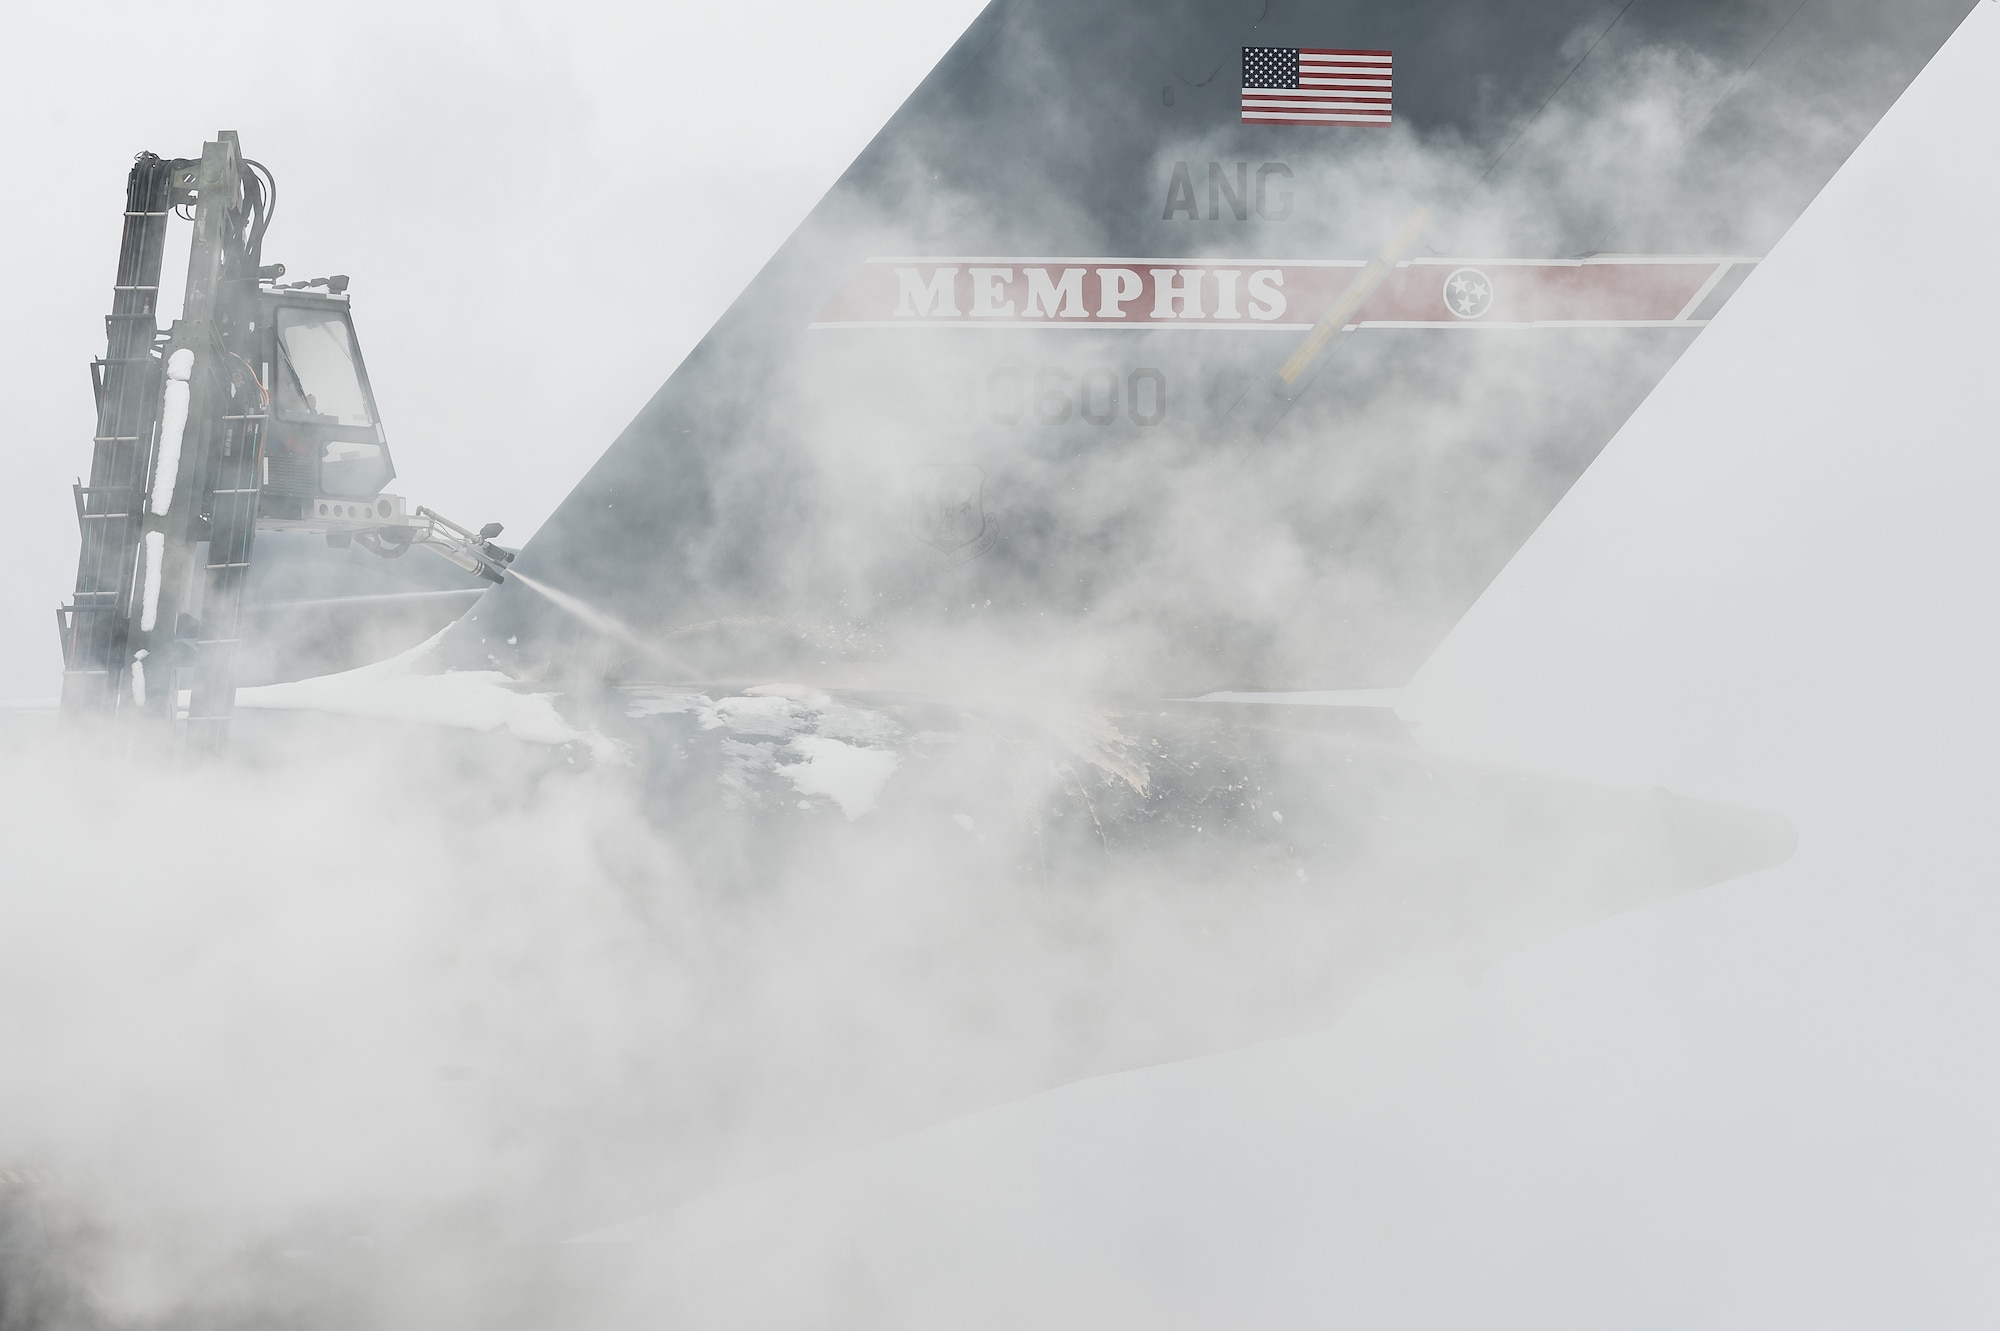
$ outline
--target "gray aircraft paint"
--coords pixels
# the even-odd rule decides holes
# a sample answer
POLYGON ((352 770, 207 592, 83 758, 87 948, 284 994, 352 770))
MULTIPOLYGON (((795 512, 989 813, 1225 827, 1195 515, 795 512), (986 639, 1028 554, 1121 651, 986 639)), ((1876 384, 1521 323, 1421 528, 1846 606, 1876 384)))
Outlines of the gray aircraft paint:
MULTIPOLYGON (((832 684, 964 684, 1006 667, 1077 689, 1171 696, 1220 688, 1374 688, 1404 682, 1750 270, 1732 264, 1681 322, 1484 330, 1367 326, 1338 336, 1294 383, 1273 378, 1302 340, 1296 327, 1213 336, 1176 328, 812 328, 865 259, 1072 256, 1077 264, 1255 268, 1290 260, 1368 260, 1422 208, 1431 217, 1405 261, 1573 260, 1594 254, 1756 259, 1774 243, 1963 16, 1969 0, 1592 4, 1022 3, 991 5, 524 550, 520 567, 651 632, 744 615, 784 620, 792 635, 684 642, 684 657, 707 677, 802 673, 832 684), (1241 124, 1238 52, 1244 44, 1371 48, 1394 52, 1394 124, 1388 128, 1241 124), (926 558, 911 507, 939 468, 976 469, 986 547, 969 559, 926 558)), ((452 630, 452 659, 535 676, 646 675, 529 592, 504 588, 452 630)))

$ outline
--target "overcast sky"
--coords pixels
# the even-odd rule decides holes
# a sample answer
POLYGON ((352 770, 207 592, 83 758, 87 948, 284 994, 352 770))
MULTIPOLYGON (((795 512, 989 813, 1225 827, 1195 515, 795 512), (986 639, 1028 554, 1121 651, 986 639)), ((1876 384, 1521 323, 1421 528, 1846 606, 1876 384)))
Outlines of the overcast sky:
MULTIPOLYGON (((1230 1056, 1089 1083, 690 1209, 657 1260, 698 1267, 702 1252, 792 1235, 800 1261, 853 1261, 907 1326, 974 1301, 993 1324, 1575 1327, 1990 1326, 2000 1314, 2000 1172, 1992 1050, 2000 1005, 1994 608, 2000 568, 1992 310, 1982 248, 1999 230, 2000 8, 1985 3, 1450 638, 1405 701, 1426 743, 1495 760, 1781 809, 1800 825, 1802 849, 1788 866, 1567 935, 1508 958, 1472 984, 1438 981, 1374 996, 1331 1031, 1230 1056)), ((52 613, 73 578, 76 537, 65 487, 86 464, 92 417, 85 363, 101 350, 124 172, 137 149, 187 156, 225 125, 278 174, 282 201, 267 253, 301 275, 344 270, 407 495, 525 539, 950 42, 978 6, 955 2, 649 12, 626 6, 41 6, 13 15, 0 59, 0 107, 15 130, 10 317, 0 324, 0 397, 9 407, 0 474, 15 518, 0 534, 0 696, 52 696, 58 665, 52 613), (734 63, 748 51, 796 100, 743 100, 734 63), (253 114, 222 61, 266 61, 253 114)))

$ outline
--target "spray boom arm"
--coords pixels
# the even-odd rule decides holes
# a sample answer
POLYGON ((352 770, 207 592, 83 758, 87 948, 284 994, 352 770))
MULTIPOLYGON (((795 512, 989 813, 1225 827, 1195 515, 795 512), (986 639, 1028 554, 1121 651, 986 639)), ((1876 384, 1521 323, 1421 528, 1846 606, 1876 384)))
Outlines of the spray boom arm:
POLYGON ((503 529, 500 523, 488 523, 475 533, 421 505, 415 512, 427 525, 419 529, 415 543, 424 545, 463 569, 496 584, 503 583, 506 570, 515 557, 515 552, 492 543, 503 529))
POLYGON ((363 500, 320 499, 313 504, 312 511, 297 517, 260 516, 257 526, 263 530, 286 530, 324 534, 330 544, 341 548, 353 542, 381 557, 397 558, 416 545, 427 548, 466 571, 495 584, 502 583, 516 552, 493 543, 503 529, 500 523, 490 523, 475 532, 422 505, 411 510, 403 497, 385 493, 363 500))

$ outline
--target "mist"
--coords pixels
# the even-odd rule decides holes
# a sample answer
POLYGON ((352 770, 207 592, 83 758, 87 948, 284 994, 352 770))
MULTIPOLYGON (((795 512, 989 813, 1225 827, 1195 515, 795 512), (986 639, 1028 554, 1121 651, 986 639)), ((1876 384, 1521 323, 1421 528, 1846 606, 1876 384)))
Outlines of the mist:
MULTIPOLYGON (((778 730, 720 696, 666 689, 542 716, 432 743, 375 721, 246 712, 241 761, 212 772, 89 757, 28 721, 1 731, 8 829, 0 940, 0 1143, 51 1181, 44 1223, 68 1241, 35 1306, 82 1326, 267 1319, 364 1324, 1306 1325, 1332 1317, 1393 1325, 1982 1324, 1992 1314, 1990 1077, 1984 1073, 1990 732, 1984 383, 1995 341, 1956 278, 1911 280, 1909 255, 1941 256, 2000 219, 2000 195, 1963 165, 2000 125, 1982 78, 2000 34, 1984 5, 1440 648, 1397 704, 1428 751, 1784 811, 1801 833, 1792 862, 1480 961, 1328 994, 1309 1030, 1265 1044, 1099 1076, 1020 1101, 1160 1032, 1223 1049, 1317 958, 1284 965, 1285 907, 1198 915, 1233 936, 1196 951, 1185 918, 1148 917, 1145 871, 1025 916, 980 889, 1018 811, 1065 782, 1132 787, 1132 764, 1045 682, 1136 643, 1119 620, 1018 684, 1019 656, 948 672, 1021 724, 1001 744, 927 767, 929 823, 820 806, 843 834, 761 876, 759 850, 659 817, 608 715, 725 729, 744 801, 784 787, 799 735, 860 746, 895 728, 908 782, 928 732, 889 706, 844 713, 808 681, 756 695, 778 730), (202 808, 229 806, 232 835, 188 851, 202 808), (1123 1010, 1092 981, 1109 965, 1144 997, 1123 1010)), ((34 145, 83 198, 114 199, 123 161, 234 125, 286 187, 273 253, 301 272, 348 271, 407 491, 532 532, 971 16, 941 9, 851 23, 898 34, 882 78, 828 112, 663 144, 639 128, 699 118, 699 78, 653 85, 631 66, 670 39, 605 13, 590 43, 536 15, 352 19, 325 94, 354 100, 351 118, 300 108, 261 127, 221 105, 85 128, 75 70, 20 72, 9 94, 57 130, 34 145), (666 321, 582 274, 699 254, 666 321), (493 188, 494 161, 553 164, 547 201, 493 188), (559 193, 609 179, 588 243, 559 193), (691 206, 690 176, 723 206, 691 206)), ((16 212, 9 237, 46 255, 7 359, 8 398, 49 442, 6 463, 25 512, 8 541, 3 678, 23 698, 55 692, 46 608, 62 596, 75 547, 61 488, 80 462, 109 234, 16 212)), ((1253 512, 1262 473, 1204 508, 1253 512)), ((788 567, 811 592, 862 570, 788 567)), ((1284 603, 1294 551, 1275 549, 1271 606, 1284 603)), ((124 58, 153 68, 168 37, 161 28, 124 58)), ((1176 876, 1207 891, 1234 880, 1187 863, 1176 876)), ((865 565, 881 529, 841 544, 865 565)), ((816 649, 853 625, 808 625, 816 649)), ((1161 531, 1203 530, 1171 508, 1161 531)))

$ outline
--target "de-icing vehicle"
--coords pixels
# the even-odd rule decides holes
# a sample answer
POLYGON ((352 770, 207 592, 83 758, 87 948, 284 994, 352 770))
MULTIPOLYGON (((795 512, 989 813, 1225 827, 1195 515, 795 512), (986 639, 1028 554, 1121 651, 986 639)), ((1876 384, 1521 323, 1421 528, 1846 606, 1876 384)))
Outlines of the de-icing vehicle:
POLYGON ((98 422, 88 480, 73 488, 82 541, 73 601, 57 612, 65 663, 60 707, 66 716, 123 716, 184 725, 188 742, 213 748, 230 724, 248 584, 259 530, 320 534, 335 548, 355 545, 389 559, 421 545, 489 583, 501 583, 513 553, 492 543, 502 529, 493 523, 475 532, 384 490, 396 473, 354 329, 345 274, 284 283, 285 266, 262 263, 263 242, 275 210, 277 184, 267 168, 242 156, 236 133, 223 130, 195 160, 140 154, 131 170, 106 354, 91 367, 98 422), (182 316, 163 331, 157 322, 168 217, 177 213, 194 223, 182 316))

